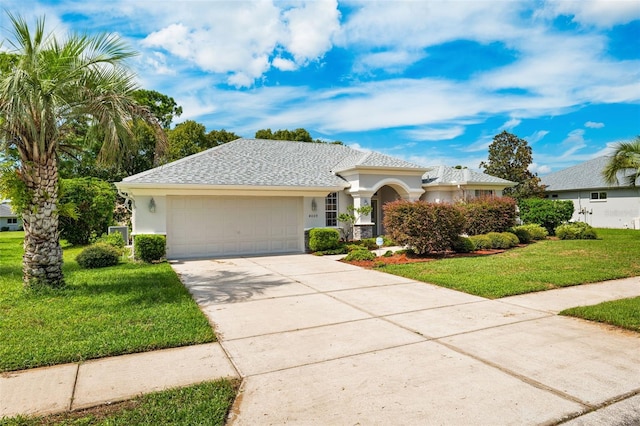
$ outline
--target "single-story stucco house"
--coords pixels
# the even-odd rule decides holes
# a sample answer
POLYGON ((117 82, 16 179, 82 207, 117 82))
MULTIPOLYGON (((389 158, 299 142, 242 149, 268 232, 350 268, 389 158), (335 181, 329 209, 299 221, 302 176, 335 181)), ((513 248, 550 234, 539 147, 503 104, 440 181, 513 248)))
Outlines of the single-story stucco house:
POLYGON ((634 187, 626 185, 621 175, 618 184, 611 185, 606 183, 602 176, 602 172, 611 157, 601 156, 585 162, 541 177, 541 182, 545 187, 545 197, 550 199, 567 200, 572 200, 575 208, 572 221, 578 221, 585 222, 595 227, 640 229, 640 182, 634 187))
POLYGON ((22 220, 12 211, 11 204, 7 201, 2 201, 0 204, 0 231, 16 231, 22 229, 22 220))
POLYGON ((121 195, 132 202, 132 234, 164 234, 167 238, 167 258, 205 257, 300 252, 305 250, 305 230, 317 227, 342 227, 336 218, 349 207, 372 206, 372 214, 359 216, 353 231, 356 239, 384 234, 382 205, 397 199, 440 201, 453 201, 470 196, 492 194, 500 197, 504 188, 514 186, 512 182, 475 172, 446 168, 428 168, 376 152, 365 152, 337 144, 293 142, 242 138, 127 178, 116 184, 121 195))

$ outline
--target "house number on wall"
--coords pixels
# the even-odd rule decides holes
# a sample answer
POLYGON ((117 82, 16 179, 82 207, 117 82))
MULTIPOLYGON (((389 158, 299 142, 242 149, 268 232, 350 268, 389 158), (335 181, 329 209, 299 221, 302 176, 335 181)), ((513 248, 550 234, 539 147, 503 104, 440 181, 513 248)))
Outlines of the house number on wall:
POLYGON ((308 217, 311 218, 317 218, 318 216, 318 214, 309 214, 308 217))

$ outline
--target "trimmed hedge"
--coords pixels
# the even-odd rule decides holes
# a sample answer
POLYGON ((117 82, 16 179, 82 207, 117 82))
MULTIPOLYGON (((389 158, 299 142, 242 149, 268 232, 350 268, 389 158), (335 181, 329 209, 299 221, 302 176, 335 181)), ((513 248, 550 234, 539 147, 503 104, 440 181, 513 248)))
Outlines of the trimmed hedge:
POLYGON ((333 228, 314 228, 309 231, 309 247, 311 251, 317 251, 334 250, 340 246, 340 234, 338 230, 333 228))
POLYGON ((581 239, 597 239, 597 235, 595 229, 589 225, 583 222, 571 222, 573 223, 564 224, 557 227, 555 231, 558 238, 562 240, 581 239))
POLYGON ((543 240, 548 236, 548 232, 545 228, 540 225, 536 224, 527 224, 525 225, 521 225, 513 228, 514 232, 516 232, 520 230, 524 230, 530 234, 532 240, 543 240))
POLYGON ((81 267, 89 269, 118 265, 121 254, 119 249, 109 244, 103 243, 97 243, 83 249, 76 258, 76 261, 81 267))
POLYGON ((452 249, 458 237, 462 233, 464 225, 464 216, 460 206, 443 203, 430 203, 423 201, 412 202, 405 200, 398 200, 384 205, 384 226, 392 239, 398 244, 410 246, 419 254, 434 252, 444 252, 452 249))
POLYGON ((134 252, 135 258, 149 263, 162 260, 166 254, 166 239, 163 235, 151 234, 134 235, 134 252))
POLYGON ((468 253, 474 251, 476 248, 474 242, 468 237, 458 236, 453 246, 453 250, 457 253, 468 253))
POLYGON ((492 248, 492 242, 490 238, 486 235, 482 234, 484 235, 478 235, 470 236, 469 238, 475 246, 475 250, 490 249, 492 248))
POLYGON ((509 197, 479 197, 460 204, 464 208, 465 222, 464 233, 471 235, 477 235, 486 234, 490 232, 504 232, 516 224, 516 200, 509 197))

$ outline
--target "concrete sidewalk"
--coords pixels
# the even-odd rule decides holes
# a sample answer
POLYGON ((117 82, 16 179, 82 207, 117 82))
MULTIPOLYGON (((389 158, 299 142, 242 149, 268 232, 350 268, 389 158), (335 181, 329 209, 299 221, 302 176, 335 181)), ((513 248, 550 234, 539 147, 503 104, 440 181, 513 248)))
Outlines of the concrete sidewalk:
POLYGON ((276 424, 479 424, 494 425, 555 424, 569 420, 571 424, 635 424, 640 422, 640 338, 638 334, 571 318, 556 316, 556 311, 569 307, 640 295, 640 277, 494 300, 490 300, 310 255, 300 255, 180 262, 173 265, 205 313, 216 326, 222 345, 245 380, 230 420, 237 425, 276 424))
POLYGON ((92 360, 82 363, 67 364, 16 372, 2 373, 0 377, 0 418, 20 415, 41 415, 85 408, 129 399, 143 394, 175 387, 179 387, 226 377, 238 377, 238 374, 231 364, 218 343, 207 344, 92 360))
POLYGON ((566 421, 572 425, 636 424, 640 422, 640 338, 638 334, 555 314, 563 308, 640 295, 640 277, 490 300, 310 255, 282 256, 173 262, 173 266, 202 309, 216 326, 221 342, 2 374, 0 378, 0 417, 21 414, 47 414, 127 399, 143 393, 225 377, 243 377, 243 385, 230 418, 236 425, 289 424, 555 424, 566 421))

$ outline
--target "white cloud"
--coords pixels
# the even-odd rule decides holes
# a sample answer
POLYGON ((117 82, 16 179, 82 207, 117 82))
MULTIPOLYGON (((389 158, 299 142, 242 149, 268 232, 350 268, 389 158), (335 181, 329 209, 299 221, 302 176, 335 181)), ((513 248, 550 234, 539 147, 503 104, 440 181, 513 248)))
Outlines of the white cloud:
POLYGON ((585 127, 597 129, 605 127, 604 123, 600 122, 587 121, 585 124, 585 127))
POLYGON ((516 118, 511 118, 511 119, 504 123, 500 128, 502 130, 511 130, 518 126, 520 123, 521 125, 521 120, 516 118))
POLYGON ((534 162, 529 165, 528 170, 539 175, 543 175, 548 173, 552 170, 550 166, 546 165, 541 165, 534 162))
POLYGON ((535 143, 543 139, 549 132, 549 131, 544 130, 540 130, 535 132, 530 136, 523 138, 531 144, 535 143))
POLYGON ((409 130, 404 133, 411 139, 416 140, 426 140, 431 141, 448 140, 453 139, 463 134, 465 130, 463 126, 456 125, 451 127, 441 128, 430 128, 428 127, 409 130))
POLYGON ((585 131, 584 129, 577 129, 570 132, 567 136, 562 142, 563 146, 567 147, 566 151, 559 158, 566 158, 570 157, 580 150, 584 148, 586 144, 584 137, 585 131))
POLYGON ((547 0, 545 7, 538 14, 542 16, 551 16, 564 15, 573 16, 573 21, 585 25, 591 25, 604 28, 627 23, 640 18, 640 8, 637 0, 582 0, 578 1, 556 0, 547 0))

